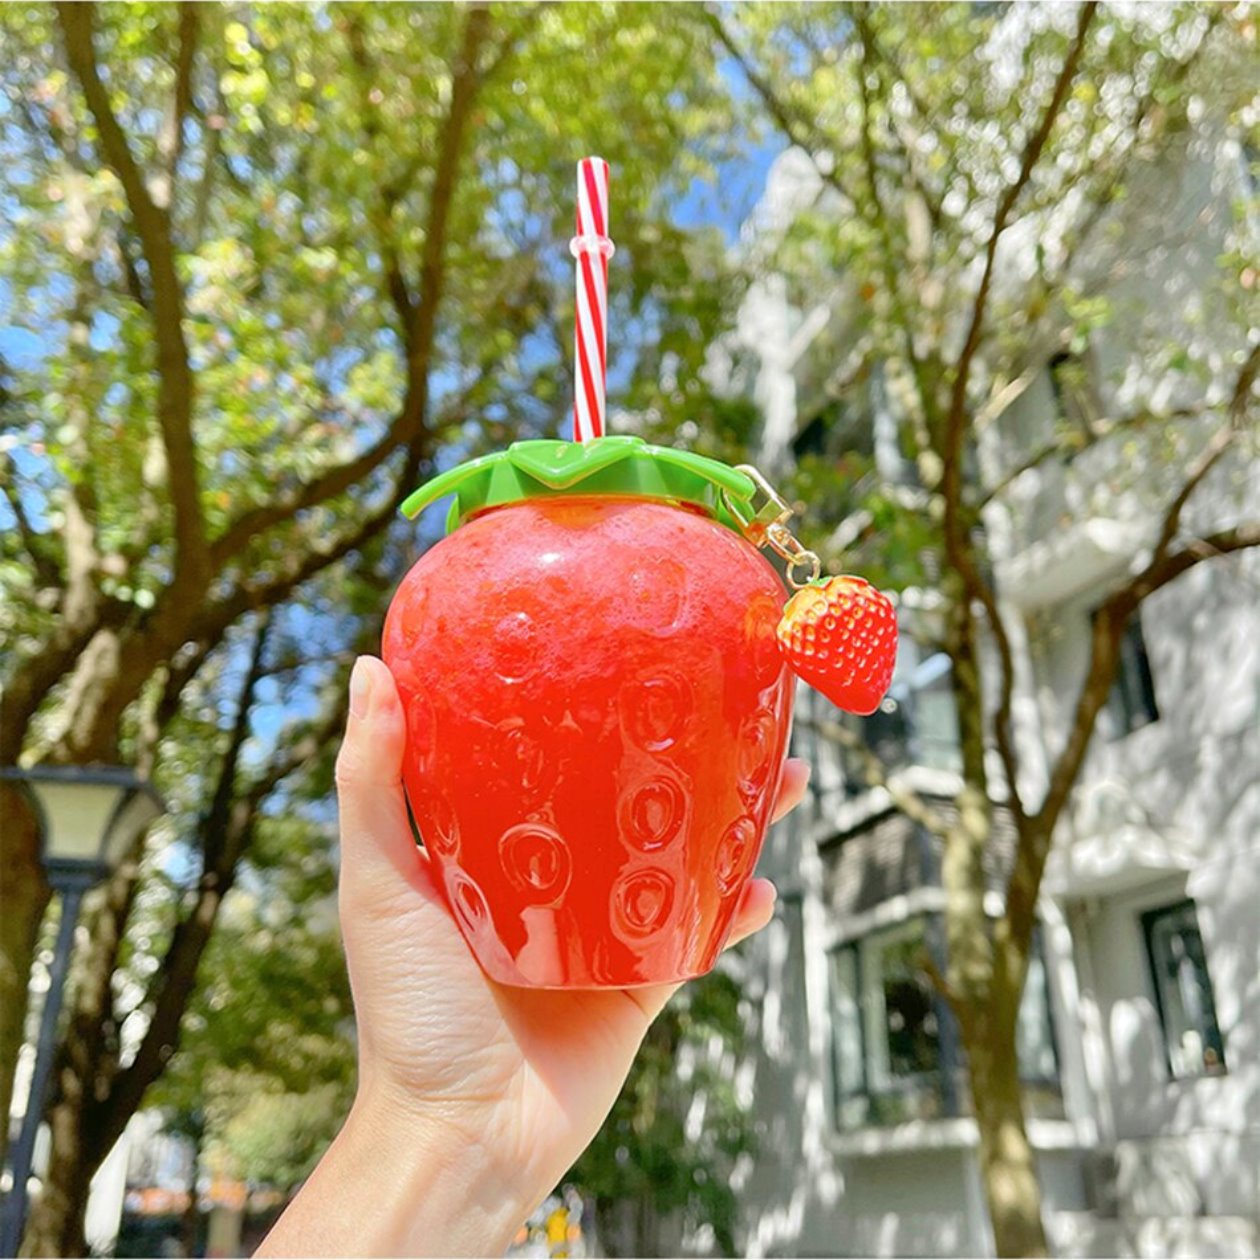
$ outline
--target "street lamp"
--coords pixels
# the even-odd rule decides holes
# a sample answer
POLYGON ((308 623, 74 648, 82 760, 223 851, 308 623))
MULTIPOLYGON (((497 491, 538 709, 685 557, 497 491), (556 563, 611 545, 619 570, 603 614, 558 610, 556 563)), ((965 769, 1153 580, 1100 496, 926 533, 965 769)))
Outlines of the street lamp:
POLYGON ((155 790, 127 768, 98 766, 48 767, 0 767, 0 778, 17 781, 25 788, 39 822, 41 858, 50 888, 60 896, 62 905, 47 993, 42 1011, 28 1100, 12 1161, 12 1185, 0 1227, 0 1256, 16 1256, 25 1222, 28 1180, 56 1044, 56 1029, 81 901, 86 892, 114 872, 144 830, 165 811, 155 790))

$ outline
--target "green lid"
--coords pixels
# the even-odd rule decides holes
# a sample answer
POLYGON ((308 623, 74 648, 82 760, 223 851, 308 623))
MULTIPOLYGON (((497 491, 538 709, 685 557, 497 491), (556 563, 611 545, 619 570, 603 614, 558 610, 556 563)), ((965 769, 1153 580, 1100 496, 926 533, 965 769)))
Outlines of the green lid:
POLYGON ((753 481, 743 473, 721 462, 689 452, 651 445, 632 435, 605 436, 583 443, 560 440, 531 440, 514 443, 505 451, 481 457, 444 472, 415 491, 402 503, 402 512, 410 519, 441 497, 454 496, 447 520, 448 533, 475 511, 523 500, 571 494, 650 497, 697 505, 734 530, 740 527, 725 505, 728 498, 743 506, 750 505, 756 492, 753 481))

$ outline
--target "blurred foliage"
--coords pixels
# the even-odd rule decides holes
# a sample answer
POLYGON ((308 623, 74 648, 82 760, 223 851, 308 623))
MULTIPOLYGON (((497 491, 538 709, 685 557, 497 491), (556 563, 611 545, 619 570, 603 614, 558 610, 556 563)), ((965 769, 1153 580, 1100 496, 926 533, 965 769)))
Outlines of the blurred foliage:
POLYGON ((739 1201, 730 1179, 740 1156, 754 1150, 752 1119, 737 1097, 733 1083, 734 1068, 744 1049, 744 1024, 739 1008, 740 989, 729 975, 719 970, 686 985, 670 1002, 649 1030, 630 1076, 601 1131, 568 1176, 596 1198, 603 1245, 615 1254, 661 1255, 660 1223, 671 1219, 689 1230, 708 1225, 722 1254, 735 1256, 739 1201), (631 1214, 632 1228, 627 1232, 617 1211, 618 1204, 649 1205, 649 1214, 631 1214))
POLYGON ((206 1167, 217 1175, 290 1189, 304 1178, 335 1135, 350 1105, 355 1079, 353 1012, 336 920, 329 826, 291 818, 267 820, 251 851, 250 868, 229 901, 203 962, 203 979, 186 1014, 181 1046, 146 1101, 170 1111, 175 1130, 190 1127, 181 1118, 194 1117, 204 1149, 206 1167))

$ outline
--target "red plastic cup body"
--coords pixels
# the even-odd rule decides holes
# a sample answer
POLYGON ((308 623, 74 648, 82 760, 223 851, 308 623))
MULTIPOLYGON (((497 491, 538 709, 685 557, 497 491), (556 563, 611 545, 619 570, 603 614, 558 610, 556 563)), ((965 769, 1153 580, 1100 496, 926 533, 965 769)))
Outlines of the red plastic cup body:
POLYGON ((386 618, 383 651, 405 705, 408 733, 404 780, 414 818, 456 922, 489 977, 506 984, 556 988, 628 987, 686 979, 711 970, 727 938, 739 897, 756 864, 779 783, 791 719, 792 687, 774 637, 785 594, 774 569, 744 538, 695 509, 646 499, 575 496, 525 501, 489 510, 473 518, 422 556, 400 585, 386 618))

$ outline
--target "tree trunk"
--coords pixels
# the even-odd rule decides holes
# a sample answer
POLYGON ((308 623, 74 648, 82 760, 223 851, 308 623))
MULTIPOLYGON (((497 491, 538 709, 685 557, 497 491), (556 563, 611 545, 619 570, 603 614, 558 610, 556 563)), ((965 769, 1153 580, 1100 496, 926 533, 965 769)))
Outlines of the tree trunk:
POLYGON ((205 1129, 203 1120, 198 1116, 191 1125, 189 1134, 192 1144, 190 1168, 189 1200, 182 1217, 180 1229, 185 1257, 196 1257, 199 1238, 200 1214, 198 1200, 198 1186, 205 1129))
POLYGON ((959 1020, 963 1043, 969 1059, 969 1075, 978 1130, 980 1171, 992 1225, 996 1254, 1000 1257, 1043 1257, 1049 1254, 1041 1213, 1041 1197, 1034 1155, 1026 1133, 1016 1043, 1018 997, 1002 996, 994 992, 982 1014, 973 1013, 959 1020))
POLYGON ((624 1198, 600 1198, 595 1201, 595 1214, 600 1252, 607 1257, 621 1257, 642 1255, 639 1244, 639 1205, 637 1201, 624 1198))
POLYGON ((1047 1256, 1036 1167, 1024 1124, 1016 1037, 1017 1019, 1024 969, 1012 948, 997 948, 984 904, 986 885, 984 859, 992 837, 992 807, 986 780, 984 710, 977 632, 970 596, 954 573, 941 584, 951 598, 951 630, 949 646, 965 783, 957 799, 958 815, 945 838, 941 878, 946 892, 947 993, 957 1018, 968 1061, 968 1075, 978 1128, 980 1169, 998 1257, 1047 1256))
POLYGON ((634 1254, 639 1257, 657 1257, 660 1253, 657 1235, 657 1213, 648 1193, 644 1192, 640 1197, 636 1206, 636 1242, 634 1254))
POLYGON ((0 1166, 6 1157, 13 1084, 17 1061, 23 1041, 31 965, 49 892, 39 859, 38 821, 23 792, 14 784, 0 781, 0 884, 3 912, 0 916, 0 1166))

